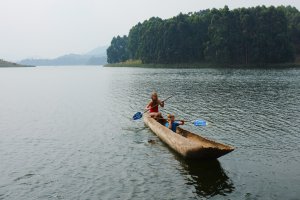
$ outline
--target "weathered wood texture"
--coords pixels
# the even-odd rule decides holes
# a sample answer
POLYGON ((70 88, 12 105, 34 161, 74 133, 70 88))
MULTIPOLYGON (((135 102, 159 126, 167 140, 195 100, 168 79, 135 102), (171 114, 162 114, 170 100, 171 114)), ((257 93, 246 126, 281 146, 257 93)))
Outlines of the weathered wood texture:
POLYGON ((152 118, 150 118, 146 113, 143 118, 146 125, 165 143, 171 148, 178 153, 184 157, 190 159, 216 159, 234 150, 234 147, 216 142, 205 138, 193 133, 183 129, 177 126, 177 131, 175 134, 173 131, 162 125, 152 118))

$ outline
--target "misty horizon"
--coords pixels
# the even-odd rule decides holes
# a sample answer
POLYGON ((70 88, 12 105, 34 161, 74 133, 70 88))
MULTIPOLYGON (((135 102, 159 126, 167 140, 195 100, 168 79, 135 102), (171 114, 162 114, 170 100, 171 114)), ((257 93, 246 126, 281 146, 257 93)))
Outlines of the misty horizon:
MULTIPOLYGON (((66 52, 65 54, 57 55, 59 56, 49 57, 45 57, 38 55, 34 55, 31 57, 27 57, 20 60, 29 59, 55 59, 59 57, 71 55, 97 55, 95 54, 91 54, 90 52, 100 49, 106 48, 110 45, 102 45, 104 46, 99 46, 84 52, 80 52, 76 53, 72 52, 66 52)), ((99 56, 104 56, 102 55, 101 55, 99 56)))

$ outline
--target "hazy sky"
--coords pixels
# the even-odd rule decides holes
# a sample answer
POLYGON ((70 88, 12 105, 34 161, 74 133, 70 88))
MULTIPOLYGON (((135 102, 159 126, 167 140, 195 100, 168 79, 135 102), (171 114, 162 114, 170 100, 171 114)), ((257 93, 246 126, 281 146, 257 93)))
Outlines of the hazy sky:
POLYGON ((232 0, 228 1, 220 0, 137 0, 0 0, 0 58, 14 61, 29 57, 37 57, 50 58, 69 53, 84 53, 96 47, 109 44, 113 36, 127 34, 130 28, 137 23, 153 16, 157 16, 163 18, 168 18, 181 12, 185 13, 214 7, 219 8, 227 5, 231 8, 261 5, 291 5, 300 9, 300 0, 232 0))

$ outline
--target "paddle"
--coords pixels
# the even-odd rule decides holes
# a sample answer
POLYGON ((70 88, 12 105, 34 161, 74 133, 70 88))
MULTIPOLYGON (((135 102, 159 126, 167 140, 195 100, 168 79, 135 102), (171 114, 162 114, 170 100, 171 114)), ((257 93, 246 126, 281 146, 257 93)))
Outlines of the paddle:
MULTIPOLYGON (((177 121, 184 121, 185 123, 188 122, 192 123, 194 126, 207 126, 209 124, 208 121, 207 121, 203 119, 197 119, 195 120, 174 120, 177 121)), ((160 119, 164 119, 167 120, 165 118, 157 118, 160 119)))
POLYGON ((188 122, 192 123, 194 126, 207 126, 208 124, 208 122, 202 119, 197 119, 195 120, 187 120, 189 121, 181 120, 174 120, 177 121, 184 121, 185 123, 188 122))
POLYGON ((202 119, 196 119, 198 120, 187 121, 192 123, 196 126, 207 126, 208 124, 208 122, 202 119))
MULTIPOLYGON (((132 118, 133 120, 137 120, 142 118, 143 114, 150 110, 151 109, 159 105, 157 104, 155 105, 150 108, 146 109, 143 113, 141 112, 139 112, 135 113, 133 117, 132 118)), ((162 101, 163 102, 164 102, 172 97, 173 96, 169 96, 169 97, 162 101)))

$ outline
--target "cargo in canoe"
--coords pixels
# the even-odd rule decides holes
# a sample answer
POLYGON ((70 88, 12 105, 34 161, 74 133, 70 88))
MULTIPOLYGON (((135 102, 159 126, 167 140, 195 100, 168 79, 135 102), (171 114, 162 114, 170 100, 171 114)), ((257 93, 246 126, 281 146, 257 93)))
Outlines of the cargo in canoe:
POLYGON ((234 147, 216 142, 205 138, 191 132, 178 127, 176 133, 161 124, 147 114, 145 114, 143 118, 145 123, 157 136, 173 150, 178 153, 185 158, 190 159, 216 159, 234 150, 234 147))

